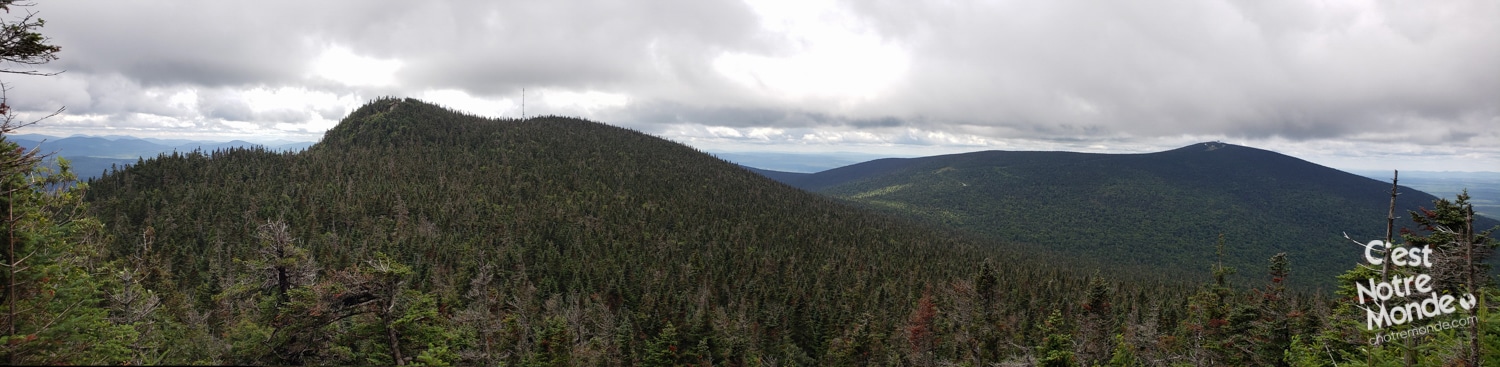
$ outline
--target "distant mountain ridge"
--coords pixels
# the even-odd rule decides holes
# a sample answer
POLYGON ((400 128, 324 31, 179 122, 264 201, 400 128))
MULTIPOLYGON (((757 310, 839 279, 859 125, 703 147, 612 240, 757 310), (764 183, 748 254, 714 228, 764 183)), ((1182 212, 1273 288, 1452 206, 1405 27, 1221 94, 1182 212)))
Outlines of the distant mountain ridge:
POLYGON ((709 153, 719 158, 742 165, 759 169, 792 173, 804 173, 817 172, 886 157, 891 155, 847 152, 797 153, 767 152, 716 152, 710 151, 709 153))
MULTIPOLYGON (((1158 262, 1164 267, 1199 273, 1215 260, 1214 244, 1219 233, 1226 234, 1228 264, 1251 274, 1261 274, 1268 258, 1278 252, 1289 252, 1297 277, 1325 285, 1359 260, 1358 248, 1342 238, 1344 232, 1361 241, 1383 237, 1391 184, 1333 169, 1271 151, 1212 141, 1161 152, 1140 154, 1104 154, 1067 152, 989 151, 915 158, 886 158, 805 175, 767 175, 792 186, 984 234, 1000 240, 1027 243, 1105 260, 1146 265, 1158 262)), ((1410 226, 1406 211, 1431 206, 1434 196, 1403 186, 1397 201, 1398 227, 1410 226)), ((1475 221, 1480 230, 1496 225, 1493 219, 1481 218, 1475 221)))
POLYGON ((236 140, 226 142, 178 139, 141 138, 119 135, 99 136, 77 135, 66 137, 59 137, 37 134, 19 134, 4 137, 26 149, 40 148, 43 153, 69 159, 73 164, 74 172, 82 178, 93 177, 112 167, 121 167, 135 163, 142 158, 151 158, 163 153, 180 152, 190 152, 196 150, 211 151, 235 148, 246 148, 259 146, 274 151, 299 151, 311 146, 312 142, 292 142, 278 141, 268 145, 236 140))
POLYGON ((98 136, 76 135, 68 137, 59 137, 35 134, 7 135, 7 139, 27 148, 41 146, 44 151, 55 152, 62 156, 74 157, 129 158, 147 157, 174 151, 190 151, 198 148, 207 151, 227 148, 261 146, 271 150, 300 150, 312 145, 312 142, 289 142, 279 141, 272 144, 261 144, 241 140, 219 141, 143 138, 116 135, 106 136, 98 136))

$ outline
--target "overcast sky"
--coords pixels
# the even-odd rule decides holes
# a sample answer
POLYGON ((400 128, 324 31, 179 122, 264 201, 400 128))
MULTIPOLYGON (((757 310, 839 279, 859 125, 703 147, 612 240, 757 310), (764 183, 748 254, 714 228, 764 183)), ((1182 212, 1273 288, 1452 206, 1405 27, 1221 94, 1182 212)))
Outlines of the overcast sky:
POLYGON ((1414 1, 1196 0, 1089 1, 727 0, 620 1, 602 0, 496 1, 45 1, 33 7, 11 10, 10 18, 30 10, 48 22, 42 32, 63 50, 49 68, 67 71, 55 77, 0 76, 10 87, 11 105, 22 111, 49 111, 65 105, 68 113, 24 132, 66 135, 79 133, 191 138, 316 140, 350 110, 378 96, 414 97, 481 115, 518 117, 522 87, 526 90, 525 113, 578 116, 636 129, 712 151, 861 152, 911 156, 994 149, 1148 153, 1211 139, 1269 149, 1343 169, 1500 171, 1500 2, 1492 0, 1414 1))

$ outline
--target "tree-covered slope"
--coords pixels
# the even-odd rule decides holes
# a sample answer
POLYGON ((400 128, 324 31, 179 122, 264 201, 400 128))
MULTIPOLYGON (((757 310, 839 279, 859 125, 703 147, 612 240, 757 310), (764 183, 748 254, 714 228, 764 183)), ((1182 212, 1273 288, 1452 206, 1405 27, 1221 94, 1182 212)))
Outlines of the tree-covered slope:
MULTIPOLYGON (((1286 251, 1294 260, 1293 271, 1317 281, 1300 283, 1304 286, 1332 285, 1332 278, 1360 259, 1359 248, 1342 238, 1345 233, 1358 240, 1384 238, 1390 185, 1266 150, 1221 143, 1203 143, 1163 152, 1144 154, 1108 154, 990 151, 919 158, 877 160, 794 178, 786 183, 818 192, 982 233, 1004 241, 1027 243, 1072 254, 1189 272, 1214 259, 1214 242, 1223 233, 1232 245, 1227 252, 1228 264, 1241 269, 1258 269, 1269 256, 1286 251)), ((1432 206, 1433 196, 1403 187, 1397 201, 1397 216, 1407 217, 1407 211, 1432 206)), ((1479 228, 1488 228, 1496 222, 1483 218, 1479 228)), ((1397 226, 1410 222, 1401 218, 1397 226)))
MULTIPOLYGON (((497 120, 468 116, 415 100, 381 99, 356 110, 309 150, 297 154, 245 149, 160 156, 92 180, 86 199, 108 230, 113 257, 147 265, 150 286, 169 290, 164 307, 187 322, 204 326, 171 353, 216 356, 229 363, 389 364, 403 356, 425 356, 468 364, 567 362, 580 365, 676 363, 750 364, 768 361, 826 364, 901 363, 912 360, 994 361, 1028 355, 1050 313, 1074 315, 1088 299, 1117 305, 1108 320, 1175 324, 1185 316, 1188 289, 1117 275, 1082 275, 999 244, 982 244, 783 185, 693 149, 635 131, 567 117, 497 120), (342 311, 362 316, 329 320, 342 311)), ((1153 353, 1176 353, 1164 345, 1153 353)))

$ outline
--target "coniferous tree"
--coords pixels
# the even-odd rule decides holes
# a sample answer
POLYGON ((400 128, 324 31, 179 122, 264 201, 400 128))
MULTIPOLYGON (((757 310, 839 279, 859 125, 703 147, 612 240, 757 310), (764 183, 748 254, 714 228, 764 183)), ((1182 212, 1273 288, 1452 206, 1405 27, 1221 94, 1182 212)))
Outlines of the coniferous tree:
POLYGON ((109 274, 100 264, 98 243, 94 242, 99 223, 84 215, 77 188, 71 188, 72 176, 66 161, 60 161, 61 171, 55 172, 41 166, 35 156, 8 141, 0 140, 0 200, 4 201, 5 257, 4 303, 0 305, 0 315, 5 329, 0 337, 0 350, 8 364, 81 364, 141 362, 148 357, 138 354, 152 348, 136 345, 137 331, 129 324, 119 324, 110 319, 107 300, 111 293, 120 294, 118 286, 107 281, 109 274))
MULTIPOLYGON (((1434 209, 1419 208, 1419 212, 1409 213, 1418 230, 1402 229, 1401 234, 1407 245, 1413 248, 1430 248, 1434 253, 1426 254, 1433 265, 1426 270, 1432 277, 1436 294, 1451 294, 1465 301, 1480 301, 1484 297, 1483 290, 1488 284, 1489 265, 1487 259, 1492 255, 1496 245, 1492 239, 1493 229, 1479 230, 1473 226, 1474 209, 1466 189, 1452 201, 1442 198, 1433 202, 1434 209)), ((1481 358, 1480 329, 1476 321, 1463 331, 1465 344, 1458 348, 1465 363, 1476 366, 1481 358)), ((1465 314, 1477 320, 1484 303, 1480 302, 1478 306, 1469 309, 1465 314)))
POLYGON ((1037 366, 1056 367, 1069 367, 1078 365, 1073 348, 1073 329, 1067 325, 1059 311, 1053 311, 1045 322, 1041 324, 1039 332, 1043 339, 1041 344, 1036 348, 1037 366))
POLYGON ((1293 300, 1287 294, 1286 283, 1290 274, 1290 268, 1286 253, 1279 253, 1271 257, 1267 273, 1269 277, 1268 283, 1263 288, 1253 289, 1248 292, 1250 297, 1246 306, 1254 309, 1246 311, 1257 318, 1247 322, 1249 337, 1242 339, 1247 345, 1245 357, 1255 364, 1263 365, 1286 366, 1285 352, 1289 345, 1293 331, 1295 318, 1300 317, 1294 307, 1293 300))
POLYGON ((1435 286, 1441 293, 1462 294, 1471 292, 1485 285, 1490 266, 1486 263, 1495 247, 1491 240, 1492 229, 1473 229, 1470 219, 1473 208, 1466 190, 1451 201, 1443 197, 1433 202, 1433 209, 1422 208, 1408 213, 1418 230, 1403 228, 1401 234, 1408 247, 1417 248, 1431 247, 1436 253, 1429 255, 1432 265, 1427 271, 1434 278, 1435 286))
MULTIPOLYGON (((0 81, 0 198, 3 202, 4 248, 3 274, 4 298, 0 308, 0 359, 9 364, 67 364, 146 363, 156 356, 154 347, 137 344, 136 317, 110 318, 110 296, 139 290, 122 288, 108 279, 112 274, 104 267, 97 238, 99 223, 86 215, 87 208, 81 201, 81 193, 86 185, 78 185, 67 160, 58 158, 56 171, 41 164, 46 155, 36 149, 26 150, 6 138, 17 130, 57 114, 62 110, 36 120, 22 121, 11 109, 6 94, 10 89, 0 81)), ((45 22, 28 11, 20 19, 0 18, 0 61, 9 65, 37 66, 56 60, 60 48, 38 32, 45 22)), ((53 75, 44 71, 0 68, 0 73, 31 75, 53 75)), ((0 10, 29 5, 0 0, 0 10)), ((137 311, 137 317, 150 311, 126 308, 125 312, 137 311)))
POLYGON ((1076 338, 1079 345, 1077 356, 1080 363, 1084 365, 1097 365, 1109 360, 1109 355, 1112 344, 1117 343, 1113 337, 1118 329, 1115 324, 1114 317, 1111 286, 1098 273, 1089 279, 1087 298, 1083 305, 1083 312, 1078 329, 1079 333, 1076 338))

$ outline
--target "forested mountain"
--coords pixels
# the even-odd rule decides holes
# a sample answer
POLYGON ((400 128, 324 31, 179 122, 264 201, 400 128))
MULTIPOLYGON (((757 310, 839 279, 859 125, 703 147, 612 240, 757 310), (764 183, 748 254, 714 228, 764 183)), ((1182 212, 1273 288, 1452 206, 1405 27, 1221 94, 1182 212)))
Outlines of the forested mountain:
MULTIPOLYGON (((37 155, 7 140, 14 126, 0 126, 8 248, 0 357, 12 364, 498 365, 1323 365, 1368 362, 1383 365, 1403 359, 1410 364, 1500 363, 1500 312, 1462 318, 1458 311, 1443 311, 1441 319, 1368 330, 1362 321, 1355 285, 1382 276, 1371 266, 1350 266, 1334 294, 1307 294, 1287 289, 1308 276, 1288 271, 1297 262, 1284 254, 1240 270, 1249 280, 1235 283, 1219 258, 1201 264, 1212 281, 1192 285, 1122 270, 1133 267, 1058 256, 1049 250, 974 240, 956 233, 798 190, 687 147, 642 133, 560 116, 511 121, 473 117, 411 99, 379 99, 351 113, 318 144, 300 154, 245 147, 159 156, 79 185, 64 171, 44 168, 37 155), (1439 331, 1388 344, 1365 341, 1468 319, 1479 330, 1444 327, 1439 331)), ((1409 242, 1434 245, 1432 283, 1446 297, 1477 295, 1478 299, 1500 300, 1500 292, 1464 275, 1483 270, 1465 261, 1484 258, 1492 247, 1488 232, 1444 233, 1433 226, 1459 228, 1473 208, 1464 200, 1435 202, 1436 208, 1412 218, 1421 229, 1401 236, 1409 242)), ((1221 255, 1239 246, 1226 240, 1215 246, 1221 255)), ((1472 296, 1459 303, 1474 316, 1472 296)))
MULTIPOLYGON (((516 121, 474 118, 415 100, 381 99, 355 111, 314 146, 301 154, 249 149, 164 155, 91 181, 87 199, 107 230, 113 258, 136 259, 150 289, 160 289, 166 314, 182 315, 180 333, 195 341, 164 352, 180 360, 243 363, 391 363, 415 356, 465 364, 523 363, 608 364, 855 364, 947 360, 987 362, 1027 357, 1046 334, 1079 328, 1098 359, 1122 324, 1162 325, 1133 339, 1170 335, 1195 317, 1186 305, 1193 287, 1119 273, 1078 273, 1040 253, 969 240, 786 186, 682 145, 630 130, 570 118, 546 117, 516 121), (1092 313, 1100 324, 1080 325, 1047 320, 1092 313)), ((1168 355, 1184 345, 1145 348, 1140 352, 1168 355)))
MULTIPOLYGON (((1356 239, 1384 238, 1391 185, 1269 151, 1213 141, 1150 154, 1099 154, 1062 152, 990 151, 907 159, 887 158, 806 175, 768 175, 808 190, 981 233, 1003 241, 1030 244, 1081 256, 1159 267, 1167 271, 1190 273, 1215 258, 1214 239, 1222 233, 1232 244, 1226 254, 1226 264, 1242 269, 1259 267, 1270 256, 1285 251, 1293 259, 1292 272, 1308 276, 1293 286, 1332 288, 1334 277, 1361 259, 1356 247, 1343 237, 1344 232, 1356 239)), ((1395 213, 1404 218, 1421 207, 1433 208, 1434 196, 1402 186, 1395 213)), ((1479 218, 1479 229, 1496 225, 1494 220, 1479 218)))

